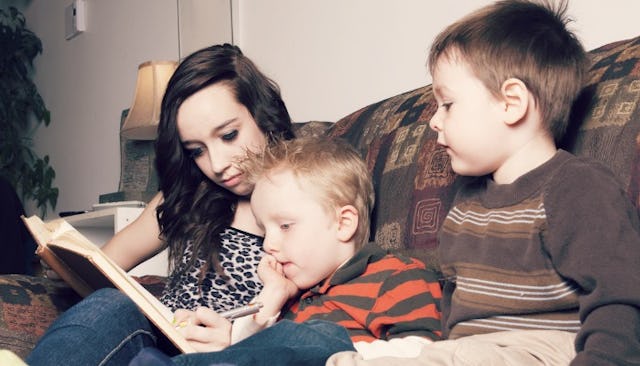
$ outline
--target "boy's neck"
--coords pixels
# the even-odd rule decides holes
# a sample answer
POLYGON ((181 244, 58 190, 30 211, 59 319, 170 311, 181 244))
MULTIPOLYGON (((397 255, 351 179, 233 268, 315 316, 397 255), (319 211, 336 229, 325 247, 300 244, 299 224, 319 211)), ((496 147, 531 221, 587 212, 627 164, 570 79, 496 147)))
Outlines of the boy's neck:
POLYGON ((498 184, 510 184, 523 175, 538 167, 551 159, 557 153, 557 148, 553 139, 549 134, 542 133, 534 136, 522 145, 514 149, 509 157, 493 174, 493 180, 498 184))
POLYGON ((355 249, 355 245, 351 240, 348 245, 346 242, 342 252, 343 253, 337 253, 336 258, 339 262, 334 271, 328 276, 319 283, 324 286, 335 274, 337 272, 348 262, 353 258, 358 250, 355 249))
POLYGON ((340 269, 344 267, 346 263, 348 263, 353 257, 353 255, 343 260, 341 264, 336 267, 336 268, 331 274, 321 281, 320 280, 319 286, 322 288, 326 286, 328 286, 329 283, 333 277, 340 269))

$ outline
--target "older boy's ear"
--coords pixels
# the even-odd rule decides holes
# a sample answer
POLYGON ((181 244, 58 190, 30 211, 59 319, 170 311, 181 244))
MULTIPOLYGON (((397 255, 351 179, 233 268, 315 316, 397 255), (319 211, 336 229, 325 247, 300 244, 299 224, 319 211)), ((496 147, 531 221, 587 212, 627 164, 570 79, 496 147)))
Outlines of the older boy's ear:
POLYGON ((501 89, 502 101, 504 104, 504 122, 510 125, 516 123, 524 118, 529 107, 530 97, 529 91, 523 81, 517 78, 510 78, 503 82, 501 89))
POLYGON ((338 226, 337 235, 339 240, 343 242, 347 242, 352 239, 356 231, 358 226, 358 222, 359 218, 358 211, 354 206, 350 205, 346 205, 337 209, 338 219, 338 226))

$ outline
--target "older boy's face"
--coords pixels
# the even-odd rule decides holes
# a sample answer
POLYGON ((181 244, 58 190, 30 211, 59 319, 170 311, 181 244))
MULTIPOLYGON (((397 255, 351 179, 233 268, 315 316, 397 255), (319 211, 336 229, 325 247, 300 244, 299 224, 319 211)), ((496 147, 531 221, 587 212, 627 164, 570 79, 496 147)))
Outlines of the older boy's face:
POLYGON ((443 55, 437 62, 433 75, 433 89, 438 108, 430 123, 430 127, 438 133, 438 143, 444 147, 450 157, 453 170, 458 174, 472 176, 480 176, 495 172, 504 162, 507 157, 505 146, 506 130, 499 113, 501 107, 504 111, 505 105, 497 100, 474 74, 467 64, 454 54, 454 56, 443 55))
POLYGON ((344 257, 344 244, 338 240, 338 219, 316 200, 315 196, 302 188, 300 180, 290 170, 280 170, 258 180, 251 197, 251 207, 257 222, 265 231, 263 249, 274 257, 282 266, 283 274, 300 289, 309 289, 331 275, 349 256, 344 257))

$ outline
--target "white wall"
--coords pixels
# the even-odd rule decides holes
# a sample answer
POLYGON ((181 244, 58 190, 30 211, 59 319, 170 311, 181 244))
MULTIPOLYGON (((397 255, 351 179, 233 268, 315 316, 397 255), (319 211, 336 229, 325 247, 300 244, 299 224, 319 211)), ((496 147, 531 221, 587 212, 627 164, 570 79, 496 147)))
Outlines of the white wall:
POLYGON ((98 199, 99 194, 117 191, 120 168, 119 143, 119 124, 121 111, 129 107, 133 97, 138 65, 147 60, 177 60, 178 54, 176 0, 130 0, 87 1, 87 31, 69 40, 65 40, 64 9, 71 1, 33 0, 25 11, 27 24, 42 40, 44 51, 35 61, 36 70, 35 81, 52 116, 51 126, 38 130, 35 141, 38 152, 49 155, 56 174, 55 185, 60 188, 57 211, 89 209, 98 199))
MULTIPOLYGON (((38 153, 50 155, 52 165, 56 172, 55 184, 60 190, 56 212, 90 209, 92 204, 97 203, 99 195, 117 191, 120 173, 119 124, 122 110, 130 107, 134 93, 138 64, 150 60, 178 60, 180 47, 183 56, 206 44, 230 40, 229 0, 86 0, 87 31, 69 40, 65 40, 64 9, 72 0, 33 0, 23 5, 28 27, 42 39, 44 51, 35 61, 35 81, 52 115, 51 125, 47 128, 40 128, 35 137, 35 146, 38 153), (203 23, 201 13, 213 13, 219 4, 226 5, 220 22, 203 23), (178 42, 179 34, 184 34, 189 38, 178 42), (229 29, 222 34, 219 28, 225 25, 229 29), (181 32, 178 32, 178 13, 180 17, 181 32), (198 35, 194 30, 194 24, 198 27, 198 35)), ((26 210, 36 212, 28 205, 26 210)), ((208 19, 215 19, 214 13, 208 19)))
MULTIPOLYGON (((334 121, 361 107, 431 82, 424 65, 430 40, 445 26, 472 10, 490 2, 486 0, 429 1, 421 0, 233 0, 234 42, 280 85, 293 118, 297 121, 316 120, 334 121)), ((178 59, 178 29, 176 0, 87 0, 88 31, 69 41, 64 40, 64 8, 71 0, 28 0, 25 11, 28 25, 43 41, 45 53, 36 59, 36 82, 52 115, 52 126, 38 130, 35 142, 38 151, 50 155, 57 175, 55 183, 60 189, 57 211, 89 209, 102 193, 116 192, 120 173, 118 132, 120 112, 129 106, 133 96, 137 65, 148 59, 178 59)), ((639 35, 637 16, 640 12, 640 0, 572 0, 569 10, 576 20, 574 26, 588 49, 607 42, 639 35)), ((192 37, 221 40, 208 32, 218 23, 215 12, 224 0, 179 0, 193 3, 191 8, 182 8, 183 15, 197 17, 181 24, 193 24, 194 30, 181 32, 191 36, 181 44, 196 49, 203 41, 192 37), (211 23, 203 22, 202 14, 211 14, 211 23)))
POLYGON ((231 4, 230 0, 178 0, 178 9, 180 44, 180 56, 183 58, 193 52, 200 49, 213 44, 228 42, 232 43, 231 4))
MULTIPOLYGON (((292 117, 297 121, 318 120, 334 121, 359 108, 393 95, 431 83, 425 66, 426 56, 432 38, 446 26, 474 9, 492 2, 487 0, 426 1, 422 0, 334 0, 312 1, 290 0, 235 0, 233 4, 237 16, 235 37, 237 45, 280 84, 292 117)), ((576 20, 572 25, 588 50, 608 42, 640 35, 638 16, 640 12, 640 0, 571 0, 568 13, 576 20)))

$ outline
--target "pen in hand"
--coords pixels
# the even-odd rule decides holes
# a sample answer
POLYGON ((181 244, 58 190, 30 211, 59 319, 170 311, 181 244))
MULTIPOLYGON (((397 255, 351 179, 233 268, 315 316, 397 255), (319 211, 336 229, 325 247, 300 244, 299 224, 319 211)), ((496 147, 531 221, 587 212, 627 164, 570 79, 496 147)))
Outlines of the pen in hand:
POLYGON ((233 309, 219 313, 223 317, 229 320, 233 320, 240 317, 257 313, 263 306, 261 302, 250 303, 250 304, 233 309))
MULTIPOLYGON (((252 303, 219 313, 219 315, 225 318, 230 321, 241 317, 257 313, 263 306, 261 302, 252 303)), ((175 318, 173 321, 176 329, 183 328, 190 324, 190 319, 187 321, 183 321, 177 324, 176 324, 175 318)))

